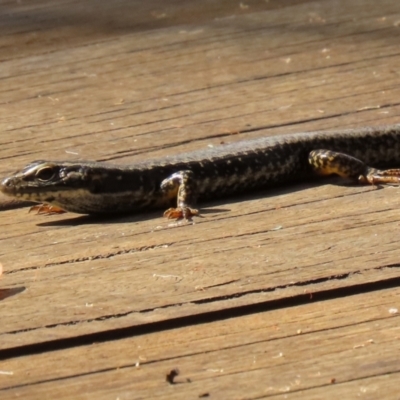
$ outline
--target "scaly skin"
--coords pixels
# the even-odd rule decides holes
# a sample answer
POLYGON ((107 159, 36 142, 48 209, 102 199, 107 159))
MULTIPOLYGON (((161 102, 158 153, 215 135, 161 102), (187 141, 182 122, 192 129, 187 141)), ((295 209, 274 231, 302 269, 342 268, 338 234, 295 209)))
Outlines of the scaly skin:
POLYGON ((270 187, 278 184, 308 180, 315 177, 315 170, 323 174, 335 173, 363 183, 395 183, 399 181, 400 170, 381 171, 368 167, 394 167, 400 165, 400 125, 392 125, 336 131, 303 133, 270 137, 238 142, 217 147, 125 166, 83 161, 35 161, 13 175, 3 180, 0 186, 1 192, 17 199, 49 204, 54 210, 45 207, 44 211, 63 210, 85 214, 99 214, 137 212, 145 209, 164 208, 177 204, 178 208, 167 210, 166 215, 173 218, 188 218, 198 213, 194 206, 196 202, 239 194, 270 187), (348 154, 353 157, 343 157, 335 152, 348 154), (334 159, 334 166, 329 158, 334 159))

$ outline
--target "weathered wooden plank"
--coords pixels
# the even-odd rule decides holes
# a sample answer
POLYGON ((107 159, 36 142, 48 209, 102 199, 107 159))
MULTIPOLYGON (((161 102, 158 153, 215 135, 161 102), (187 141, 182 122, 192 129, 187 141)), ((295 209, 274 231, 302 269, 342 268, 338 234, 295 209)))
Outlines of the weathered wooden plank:
POLYGON ((31 245, 24 244, 24 233, 20 233, 18 240, 21 244, 4 260, 5 280, 10 288, 23 286, 29 289, 4 301, 2 315, 8 322, 1 327, 2 335, 1 348, 96 332, 100 330, 124 327, 273 300, 332 289, 398 278, 398 260, 400 255, 396 240, 386 234, 398 225, 397 193, 389 188, 379 191, 362 189, 359 194, 354 193, 354 188, 344 188, 341 197, 322 200, 325 194, 336 192, 324 186, 289 194, 234 204, 235 209, 211 219, 207 216, 196 225, 167 228, 168 222, 159 219, 133 224, 98 224, 45 228, 42 233, 38 227, 35 235, 29 234, 31 245), (29 252, 29 259, 20 261, 15 269, 8 268, 24 248, 29 252), (320 196, 311 203, 305 201, 311 190, 320 196), (290 204, 297 194, 300 204, 290 204), (269 210, 265 211, 263 202, 268 203, 269 210), (71 246, 75 249, 71 257, 70 250, 71 246), (374 203, 374 212, 369 211, 374 203))
POLYGON ((223 399, 277 397, 284 393, 295 398, 318 398, 318 394, 330 392, 330 397, 345 393, 347 398, 356 398, 358 393, 370 398, 379 395, 397 393, 394 386, 399 374, 398 341, 400 330, 398 322, 398 309, 400 298, 400 289, 396 288, 355 295, 323 302, 317 302, 206 323, 157 332, 101 343, 3 361, 1 367, 3 373, 0 377, 2 398, 27 397, 32 399, 57 396, 61 398, 142 398, 199 398, 201 394, 209 393, 210 397, 223 399), (177 367, 181 374, 174 380, 181 384, 171 385, 165 381, 166 373, 177 367))
MULTIPOLYGON (((396 188, 375 189, 325 184, 277 189, 269 193, 209 203, 203 217, 193 226, 175 227, 160 217, 161 212, 106 221, 87 219, 70 214, 48 218, 27 215, 24 209, 0 212, 0 262, 4 268, 0 283, 0 377, 1 397, 47 398, 60 397, 60 386, 73 398, 195 398, 207 393, 216 398, 244 398, 265 397, 320 398, 326 393, 345 397, 388 398, 397 392, 398 368, 398 315, 389 313, 398 307, 398 192, 396 188), (167 385, 164 374, 176 367, 181 368, 180 385, 167 385), (364 291, 361 295, 293 307, 293 303, 344 296, 364 291), (105 343, 86 346, 97 338, 105 343)), ((92 159, 128 162, 260 136, 298 131, 398 122, 398 26, 400 7, 396 1, 384 0, 377 7, 374 1, 247 1, 239 5, 225 0, 202 5, 190 0, 184 5, 173 2, 119 2, 110 8, 105 2, 60 2, 51 6, 45 1, 15 3, 3 2, 10 12, 0 15, 1 55, 0 177, 35 159, 92 159)))
MULTIPOLYGON (((117 159, 138 153, 138 158, 162 154, 184 148, 203 147, 211 141, 215 144, 224 136, 235 140, 262 134, 258 129, 303 123, 305 128, 331 127, 390 121, 390 114, 398 114, 395 107, 387 114, 388 106, 398 104, 397 76, 393 72, 398 64, 395 21, 397 6, 393 1, 385 1, 386 19, 380 18, 382 11, 371 2, 359 2, 352 7, 357 14, 356 21, 348 17, 350 11, 341 3, 329 2, 323 7, 318 3, 305 4, 281 10, 261 12, 240 17, 240 29, 230 21, 222 20, 212 21, 191 33, 182 29, 164 32, 152 31, 111 36, 110 40, 100 43, 82 37, 83 46, 64 46, 54 53, 11 57, 3 63, 3 73, 7 78, 7 87, 0 95, 5 104, 0 126, 2 133, 2 159, 13 159, 12 165, 1 165, 1 174, 35 158, 47 157, 49 153, 56 158, 80 158, 117 159), (321 19, 313 18, 321 13, 321 19)), ((304 129, 302 125, 280 131, 304 129)))

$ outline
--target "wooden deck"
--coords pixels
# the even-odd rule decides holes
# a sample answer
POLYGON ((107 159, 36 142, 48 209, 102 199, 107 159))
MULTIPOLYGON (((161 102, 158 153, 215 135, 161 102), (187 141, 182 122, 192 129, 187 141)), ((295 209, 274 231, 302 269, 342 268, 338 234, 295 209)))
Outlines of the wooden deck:
MULTIPOLYGON (((0 317, 0 399, 8 399, 278 399, 399 399, 400 301, 399 188, 348 187, 329 183, 299 185, 203 205, 204 214, 194 225, 178 226, 162 218, 160 212, 101 220, 70 214, 49 217, 27 214, 26 209, 0 211, 0 317)), ((26 2, 1 1, 0 46, 0 178, 35 159, 93 159, 124 163, 251 138, 292 132, 400 122, 400 4, 397 0, 315 1, 299 0, 193 1, 62 1, 37 0, 26 2)))

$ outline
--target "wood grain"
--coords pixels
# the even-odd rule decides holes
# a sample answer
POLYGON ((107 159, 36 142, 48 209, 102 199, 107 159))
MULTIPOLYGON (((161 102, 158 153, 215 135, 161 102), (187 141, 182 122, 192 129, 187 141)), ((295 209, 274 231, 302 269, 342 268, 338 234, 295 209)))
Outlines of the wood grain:
MULTIPOLYGON (((336 397, 395 398, 399 370, 397 361, 399 292, 398 189, 348 186, 330 180, 325 184, 305 184, 204 204, 203 215, 194 225, 180 226, 163 219, 160 212, 98 220, 72 214, 47 217, 28 214, 26 209, 0 211, 0 262, 3 269, 0 284, 0 398, 54 398, 65 384, 65 398, 197 398, 208 393, 213 398, 307 398, 336 397), (177 386, 166 383, 164 375, 178 366, 177 386)), ((1 56, 0 177, 5 176, 34 159, 91 159, 124 163, 256 137, 302 131, 399 123, 398 47, 400 7, 395 0, 337 1, 251 1, 241 2, 152 1, 84 2, 36 0, 28 3, 3 2, 7 13, 0 16, 1 56)))
POLYGON ((291 398, 319 398, 330 393, 341 394, 348 398, 384 396, 391 399, 396 392, 395 383, 399 376, 398 351, 399 334, 398 315, 393 313, 393 305, 400 302, 400 290, 396 288, 350 296, 325 302, 315 302, 237 317, 145 334, 136 334, 126 339, 83 346, 77 341, 75 348, 16 358, 2 362, 2 369, 10 374, 3 376, 1 387, 9 398, 17 396, 35 399, 56 397, 85 399, 90 398, 197 398, 207 393, 212 398, 281 398, 282 393, 291 398), (180 372, 173 385, 166 382, 166 374, 177 368, 180 372), (64 392, 59 394, 60 384, 64 392))

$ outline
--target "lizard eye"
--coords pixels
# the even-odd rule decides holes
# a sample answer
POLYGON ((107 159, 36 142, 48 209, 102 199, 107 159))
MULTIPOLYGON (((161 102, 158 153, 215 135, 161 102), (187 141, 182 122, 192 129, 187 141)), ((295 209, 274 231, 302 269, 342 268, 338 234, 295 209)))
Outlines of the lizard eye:
POLYGON ((52 167, 46 166, 37 171, 35 175, 36 178, 42 181, 48 181, 52 179, 55 175, 56 172, 52 167))

